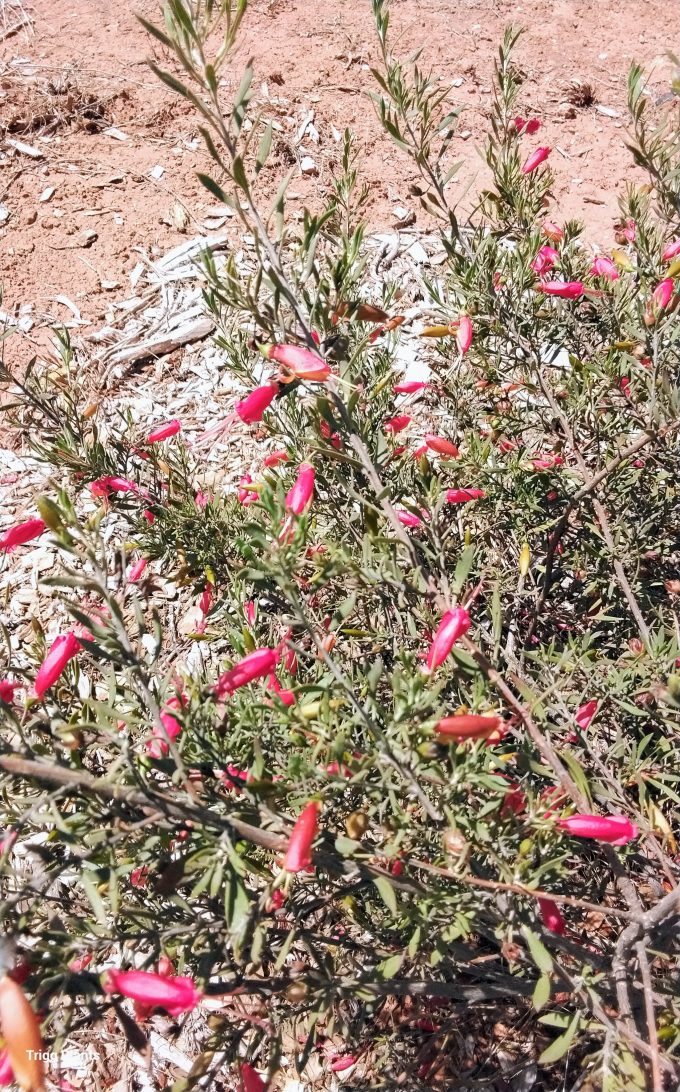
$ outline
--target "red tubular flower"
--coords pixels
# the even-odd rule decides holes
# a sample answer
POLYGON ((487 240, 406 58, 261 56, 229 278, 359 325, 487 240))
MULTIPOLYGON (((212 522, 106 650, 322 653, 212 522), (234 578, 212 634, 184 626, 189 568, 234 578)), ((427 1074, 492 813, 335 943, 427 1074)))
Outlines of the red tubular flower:
POLYGON ((202 614, 206 615, 209 611, 212 604, 214 592, 214 586, 211 582, 207 582, 203 591, 200 597, 198 606, 202 614))
POLYGON ((559 253, 552 247, 548 245, 543 245, 539 250, 531 265, 532 270, 540 275, 550 271, 559 259, 559 253))
POLYGON ((429 650, 427 658, 427 667, 429 671, 433 671, 445 661, 451 651, 456 641, 468 631, 471 625, 471 620, 467 611, 460 606, 448 611, 443 615, 429 650))
POLYGON ((266 468, 271 468, 283 462, 287 462, 289 458, 287 451, 284 448, 273 452, 264 457, 263 463, 266 468))
POLYGON ((250 628, 254 627, 256 616, 256 608, 253 600, 249 600, 244 603, 244 613, 247 623, 250 628))
POLYGON ((617 268, 612 259, 606 256, 599 256, 594 259, 591 268, 591 275, 603 278, 611 282, 615 281, 619 279, 619 273, 617 268))
POLYGON ((426 434, 424 438, 426 448, 437 453, 450 458, 457 458, 459 455, 459 449, 454 443, 444 437, 439 436, 435 434, 426 434))
POLYGON ((486 494, 484 490, 471 488, 459 488, 457 489, 450 489, 446 491, 446 503, 453 504, 466 503, 473 500, 484 498, 486 494))
POLYGON ((235 410, 241 420, 248 424, 261 421, 265 412, 275 397, 278 391, 278 384, 272 383, 258 387, 246 397, 236 403, 235 410))
POLYGON ((223 772, 218 773, 219 778, 226 788, 238 794, 242 792, 245 785, 249 779, 248 773, 240 769, 232 764, 228 764, 223 772))
POLYGON ((468 315, 464 314, 460 316, 456 337, 459 350, 461 355, 465 355, 470 347, 473 337, 473 323, 468 315))
POLYGON ((11 527, 0 536, 0 551, 11 552, 18 546, 23 545, 35 539, 44 533, 46 526, 45 522, 39 518, 33 518, 11 527))
POLYGON ((271 673, 268 680, 267 689, 275 693, 281 702, 288 707, 295 704, 296 698, 293 690, 282 687, 276 675, 271 673))
POLYGON ((68 663, 82 647, 80 642, 73 632, 56 637, 37 673, 34 685, 35 694, 41 699, 46 692, 56 682, 68 663))
POLYGON ((404 381, 393 386, 393 394, 412 394, 429 387, 429 383, 422 381, 404 381))
POLYGON ((173 419, 159 426, 148 435, 146 443, 151 444, 165 440, 179 433, 182 427, 181 422, 177 419, 173 419))
POLYGON ((538 901, 541 918, 544 924, 548 930, 559 935, 563 935, 566 931, 566 922, 556 903, 552 899, 539 897, 538 901))
POLYGON ((552 149, 548 147, 538 147, 527 159, 522 168, 522 173, 527 174, 531 173, 536 169, 547 159, 552 149))
POLYGON ((275 671, 279 658, 277 650, 269 648, 260 648, 248 654, 234 666, 220 676, 214 688, 215 695, 220 698, 257 679, 268 676, 275 671))
POLYGON ((286 497, 286 510, 297 516, 302 515, 312 498, 314 490, 315 476, 314 467, 308 463, 301 463, 296 480, 286 497))
POLYGON ((514 119, 515 128, 518 135, 534 135, 539 129, 541 125, 540 120, 536 118, 534 118, 527 120, 520 116, 519 116, 514 119))
POLYGON ((639 832, 637 827, 628 817, 621 815, 608 816, 604 817, 590 814, 578 814, 558 821, 558 825, 567 833, 576 837, 592 839, 616 845, 624 845, 638 837, 639 832))
POLYGON ((0 980, 0 1033, 5 1041, 8 1060, 14 1079, 24 1092, 45 1092, 45 1076, 42 1055, 44 1049, 38 1020, 21 987, 6 973, 0 980))
POLYGON ((396 434, 406 429, 412 420, 412 417, 408 415, 398 415, 384 422, 383 429, 386 432, 391 432, 392 434, 396 434))
POLYGON ((293 379, 304 381, 324 382, 332 375, 329 365, 318 355, 303 347, 283 344, 276 345, 264 346, 260 350, 267 359, 277 362, 283 366, 284 373, 278 377, 283 382, 289 382, 293 379))
POLYGON ((584 291, 583 283, 579 281, 570 281, 568 282, 557 280, 551 281, 541 281, 538 286, 538 290, 546 294, 568 299, 575 299, 580 298, 584 291))
POLYGON ((240 1092, 266 1092, 267 1087, 257 1071, 248 1063, 242 1062, 240 1068, 240 1092))
POLYGON ((142 557, 137 560, 128 570, 127 579, 128 583, 136 583, 142 576, 148 564, 147 559, 142 557))
POLYGON ((442 738, 460 741, 471 739, 483 739, 491 743, 499 742, 505 734, 506 730, 502 718, 498 716, 487 716, 472 714, 458 714, 440 719, 435 726, 436 733, 442 738))
POLYGON ((104 976, 103 985, 106 992, 121 994, 145 1005, 162 1008, 172 1016, 178 1016, 185 1012, 192 1011, 200 1002, 202 995, 190 977, 160 975, 152 972, 108 970, 104 976))
POLYGON ((667 244, 662 254, 662 260, 668 262, 672 260, 680 254, 680 238, 667 244))
POLYGON ((664 310, 669 304, 673 294, 673 289, 674 283, 672 278, 669 277, 662 280, 656 287, 652 295, 652 304, 654 309, 658 311, 664 310))
POLYGON ((598 703, 597 699, 592 699, 578 708, 575 715, 575 721, 579 728, 584 731, 588 728, 598 708, 598 703))
POLYGON ((13 700, 15 691, 21 688, 23 684, 14 682, 4 679, 0 679, 0 701, 6 704, 10 704, 13 700))
POLYGON ((141 866, 132 870, 129 877, 131 886, 135 888, 145 888, 148 881, 149 873, 149 868, 146 866, 141 866))
POLYGON ((283 866, 286 871, 294 873, 307 869, 312 864, 311 848, 318 831, 318 821, 319 801, 312 801, 305 806, 298 818, 290 836, 283 866))

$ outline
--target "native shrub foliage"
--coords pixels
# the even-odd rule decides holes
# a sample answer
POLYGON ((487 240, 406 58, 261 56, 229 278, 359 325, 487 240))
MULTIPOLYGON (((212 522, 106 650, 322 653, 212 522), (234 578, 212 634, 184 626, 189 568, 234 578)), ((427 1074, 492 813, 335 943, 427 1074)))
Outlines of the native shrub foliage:
POLYGON ((195 105, 215 170, 202 180, 253 237, 258 270, 251 276, 205 261, 207 303, 217 320, 225 364, 251 390, 233 408, 258 437, 262 470, 236 494, 216 495, 202 482, 203 456, 173 422, 149 438, 124 419, 104 443, 92 408, 81 405, 74 354, 63 337, 59 370, 3 376, 14 424, 53 468, 53 490, 37 500, 34 525, 7 531, 4 549, 42 532, 58 544, 64 564, 47 582, 60 590, 64 619, 58 642, 38 631, 28 660, 11 655, 3 672, 2 745, 5 826, 2 918, 29 970, 24 984, 53 1050, 82 1017, 94 1023, 130 995, 142 1034, 154 1005, 183 1020, 204 995, 232 995, 204 1026, 204 1050, 187 1081, 174 1086, 260 1087, 253 1065, 275 1083, 281 1054, 301 1071, 318 1051, 328 1071, 346 1069, 347 1087, 463 1087, 499 1073, 534 1076, 535 1087, 644 1088, 673 1087, 680 1014, 676 989, 678 762, 678 278, 680 271, 677 97, 654 104, 637 69, 631 74, 632 145, 651 185, 625 188, 616 250, 593 259, 577 222, 560 225, 537 119, 525 118, 511 31, 500 49, 486 157, 490 180, 469 223, 456 214, 450 140, 458 119, 442 83, 390 53, 387 8, 373 0, 381 51, 374 103, 387 133, 419 168, 421 202, 439 225, 448 260, 431 277, 427 320, 402 322, 396 282, 375 299, 366 276, 359 179, 349 134, 328 206, 293 223, 286 215, 286 178, 271 209, 258 198, 273 128, 251 111, 251 68, 228 108, 219 81, 246 6, 169 0, 163 30, 148 26, 169 59, 157 76, 195 105), (194 638, 169 638, 147 560, 187 589, 199 607, 194 638), (431 366, 431 379, 404 387, 395 351, 409 328, 431 366), (29 875, 11 846, 40 833, 29 875), (197 640, 204 654, 190 673, 182 665, 197 640), (83 516, 82 499, 95 495, 97 512, 83 516))

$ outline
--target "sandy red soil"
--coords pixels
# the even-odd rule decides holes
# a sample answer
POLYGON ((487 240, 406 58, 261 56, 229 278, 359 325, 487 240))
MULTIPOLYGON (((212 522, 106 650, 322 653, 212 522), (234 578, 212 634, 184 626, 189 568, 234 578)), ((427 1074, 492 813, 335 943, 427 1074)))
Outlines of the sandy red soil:
MULTIPOLYGON (((1 229, 0 273, 7 307, 30 301, 38 312, 61 318, 72 316, 54 297, 63 293, 94 323, 102 318, 110 300, 130 294, 126 272, 138 262, 140 247, 153 256, 183 240, 172 218, 176 200, 187 210, 189 235, 197 233, 214 199, 196 182, 195 171, 207 167, 192 109, 159 84, 144 62, 148 55, 162 56, 135 18, 135 10, 153 20, 160 16, 153 0, 110 4, 95 0, 34 0, 32 26, 0 42, 0 123, 44 154, 34 160, 0 145, 0 201, 10 213, 1 229), (107 121, 128 136, 124 142, 105 134, 97 124, 73 120, 68 113, 89 96, 103 101, 107 121), (32 131, 20 133, 21 122, 40 112, 48 79, 58 88, 51 100, 64 121, 50 128, 38 120, 32 131), (80 245, 88 229, 97 236, 87 247, 80 245), (149 176, 154 165, 165 168, 160 180, 149 176), (55 188, 50 200, 38 201, 48 186, 55 188)), ((489 108, 493 59, 504 28, 511 20, 528 28, 516 56, 525 73, 523 108, 542 119, 544 131, 530 142, 553 145, 555 220, 577 215, 586 222, 591 241, 610 246, 617 212, 616 186, 634 176, 624 144, 626 72, 632 59, 659 65, 654 85, 660 88, 669 68, 664 53, 680 40, 680 6, 655 0, 566 0, 510 2, 503 0, 393 0, 393 41, 402 55, 423 45, 423 65, 432 64, 446 81, 464 80, 451 90, 450 101, 465 106, 453 147, 461 161, 460 190, 470 182, 467 207, 485 174, 480 152, 489 108), (570 111, 564 102, 572 80, 589 81, 599 104, 617 115, 599 113, 595 105, 570 111)), ((337 132, 349 125, 357 136, 363 174, 370 187, 369 220, 372 227, 392 226, 395 206, 414 207, 421 225, 426 221, 407 191, 415 173, 401 152, 382 135, 367 91, 375 87, 368 67, 378 60, 369 0, 338 0, 333 5, 317 0, 257 0, 247 14, 238 50, 224 75, 225 102, 237 83, 246 57, 254 58, 258 96, 264 82, 279 105, 262 107, 281 122, 274 156, 261 177, 265 196, 275 190, 280 174, 307 153, 316 160, 318 175, 292 179, 290 210, 322 200, 338 153, 337 132), (305 137, 297 147, 292 141, 304 115, 313 109, 318 145, 305 137)))

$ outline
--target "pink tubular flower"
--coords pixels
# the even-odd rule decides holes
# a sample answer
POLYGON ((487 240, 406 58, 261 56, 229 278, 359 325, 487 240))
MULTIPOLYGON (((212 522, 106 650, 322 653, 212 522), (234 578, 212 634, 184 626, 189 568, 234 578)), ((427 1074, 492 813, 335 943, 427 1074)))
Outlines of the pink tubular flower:
POLYGON ((267 1086, 256 1070, 248 1062, 242 1062, 240 1068, 240 1092, 266 1092, 267 1086))
POLYGON ((564 237, 564 231, 557 225, 550 221, 543 221, 541 228, 542 234, 553 242, 560 242, 564 237))
POLYGON ((400 523, 405 526, 411 528, 416 528, 422 524, 422 519, 413 513, 403 509, 396 509, 395 512, 400 523))
POLYGON ((538 147, 527 159, 522 168, 522 173, 527 174, 531 173, 536 169, 547 159, 552 149, 548 147, 538 147))
POLYGON ((504 736, 506 729, 502 718, 498 716, 488 716, 473 714, 457 714, 452 716, 441 718, 435 726, 435 731, 442 739, 452 739, 459 742, 470 739, 483 739, 490 743, 499 742, 504 736))
POLYGON ((652 304, 655 310, 664 310, 670 302, 672 297, 674 284, 673 279, 669 277, 662 280, 655 288, 652 295, 652 304))
POLYGON ((541 124, 539 119, 533 118, 528 120, 518 115, 514 120, 515 129, 518 135, 534 135, 539 129, 541 124))
POLYGON ((583 731, 587 730, 598 708, 598 699, 592 699, 578 708, 575 715, 575 721, 579 728, 583 731))
POLYGON ((142 557, 137 560, 128 570, 127 579, 128 583, 136 583, 142 576, 148 564, 147 559, 142 557))
POLYGON ((552 469, 564 463, 564 458, 560 456, 550 453, 546 454, 546 455, 535 458, 531 460, 532 467, 536 470, 543 471, 552 469))
POLYGON ((473 323, 468 315, 464 314, 460 316, 456 337, 459 350, 461 355, 465 355, 470 347, 473 337, 473 323))
POLYGON ((237 496, 239 501, 242 505, 247 506, 259 500, 259 493, 247 487, 252 484, 253 480, 251 474, 244 474, 239 481, 239 488, 237 492, 237 496))
POLYGON ((286 510, 297 516, 301 516, 311 501, 314 492, 315 474, 314 467, 308 463, 301 463, 296 480, 286 497, 286 510))
POLYGON ((427 658, 427 669, 432 672, 443 663, 451 651, 456 641, 468 631, 471 625, 471 620, 467 611, 460 606, 446 612, 442 618, 429 650, 427 658))
POLYGON ((73 632, 56 637, 37 673, 34 685, 35 694, 41 699, 47 690, 53 685, 62 673, 68 663, 82 647, 80 642, 73 632))
POLYGON ((404 381, 393 386, 393 394, 410 394, 418 392, 430 386, 429 383, 422 381, 404 381))
POLYGON ((612 282, 619 279, 619 273, 615 264, 612 259, 606 256, 597 256, 593 261, 590 272, 592 276, 597 276, 612 282))
POLYGON ((426 434, 424 438, 426 448, 437 453, 450 458, 457 458, 459 455, 459 449, 454 443, 444 437, 434 434, 426 434))
POLYGON ((672 260, 680 254, 680 238, 667 244, 662 254, 662 260, 668 262, 672 260))
POLYGON ((300 346, 277 344, 278 345, 263 346, 260 350, 267 359, 278 362, 285 370, 285 374, 279 377, 283 381, 297 380, 320 382, 326 381, 332 374, 329 365, 318 355, 300 346))
POLYGON ((584 291, 584 287, 582 281, 567 281, 554 280, 552 281, 540 281, 537 289, 548 295, 569 299, 575 299, 580 298, 584 291))
POLYGON ((383 428, 385 432, 391 432, 392 434, 396 434, 406 429, 412 420, 412 417, 408 415, 398 415, 384 422, 383 428))
POLYGON ((246 621, 250 628, 254 627, 256 616, 256 608, 253 600, 249 600, 244 603, 244 614, 246 621))
POLYGON ((5 1087, 14 1084, 15 1080, 7 1049, 3 1049, 0 1053, 0 1087, 5 1087))
POLYGON ((6 704, 10 704, 13 700, 15 691, 21 688, 23 684, 14 682, 4 679, 0 679, 0 701, 6 704))
POLYGON ((248 654, 230 669, 220 676, 214 688, 215 695, 220 698, 257 679, 270 675, 275 671, 279 658, 277 650, 269 648, 260 648, 248 654))
POLYGON ((318 831, 318 819, 319 801, 312 801, 305 806, 298 818, 290 836, 283 866, 286 871, 296 873, 309 867, 312 862, 311 853, 311 848, 318 831))
POLYGON ((279 449, 265 456, 263 461, 263 465, 268 468, 271 468, 283 462, 287 462, 289 458, 287 451, 284 449, 279 449))
POLYGON ((257 388, 244 398, 236 403, 235 410, 241 420, 248 424, 261 421, 263 416, 278 392, 278 384, 270 383, 257 388))
POLYGON ((351 1055, 342 1055, 337 1057, 331 1062, 330 1066, 331 1072, 343 1072, 355 1064, 357 1060, 356 1056, 349 1054, 351 1055))
POLYGON ((539 250, 531 264, 532 270, 540 275, 550 271, 559 259, 559 252, 549 245, 543 245, 539 250))
POLYGON ((628 217, 625 222, 625 225, 621 233, 626 241, 633 243, 636 238, 636 232, 637 228, 636 221, 632 218, 628 217))
POLYGON ((0 551, 11 552, 18 546, 23 545, 33 540, 43 534, 46 529, 46 524, 41 518, 33 518, 11 527, 0 536, 0 551))
POLYGON ((105 476, 89 484, 91 491, 95 496, 107 497, 110 492, 124 493, 129 492, 142 497, 149 499, 150 495, 147 490, 139 486, 134 482, 126 478, 111 476, 105 476))
POLYGON ((573 836, 597 840, 619 846, 624 845, 638 837, 638 828, 628 817, 621 815, 608 816, 604 817, 590 814, 577 814, 558 821, 558 825, 567 833, 573 836))
POLYGON ((103 985, 106 992, 121 994, 145 1005, 162 1008, 172 1016, 178 1016, 195 1008, 201 1000, 202 995, 190 977, 160 975, 152 972, 108 970, 104 977, 103 985))
POLYGON ((552 899, 539 897, 538 901, 541 918, 544 924, 548 930, 559 935, 563 935, 566 930, 566 922, 556 903, 552 899))
POLYGON ((151 444, 165 440, 179 433, 181 429, 181 422, 177 419, 173 419, 159 426, 148 435, 147 439, 147 443, 151 444))
POLYGON ((446 502, 450 504, 455 504, 466 503, 473 500, 484 498, 486 494, 484 490, 472 488, 459 488, 455 489, 448 489, 446 492, 446 502))

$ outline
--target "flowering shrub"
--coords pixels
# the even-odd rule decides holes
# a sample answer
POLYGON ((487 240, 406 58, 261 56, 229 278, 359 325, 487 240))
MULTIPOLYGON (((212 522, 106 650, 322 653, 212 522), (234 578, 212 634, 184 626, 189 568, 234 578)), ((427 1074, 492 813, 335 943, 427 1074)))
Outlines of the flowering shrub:
POLYGON ((36 536, 51 536, 64 565, 45 582, 61 591, 62 627, 6 663, 0 688, 5 825, 2 917, 16 954, 7 948, 0 983, 5 1058, 24 1088, 42 1088, 42 1067, 23 1065, 21 1042, 37 1042, 32 1009, 41 1014, 42 1041, 57 1045, 85 1019, 118 1018, 133 1046, 158 1012, 196 1020, 211 1000, 210 1021, 197 1024, 204 1050, 176 1087, 275 1088, 282 1055, 303 1074, 316 1054, 348 1087, 448 1088, 467 1073, 477 1087, 504 1073, 512 1087, 671 1088, 680 1036, 674 961, 677 958, 678 606, 678 235, 676 116, 654 114, 635 69, 630 84, 635 154, 652 183, 627 188, 616 250, 593 257, 574 222, 559 226, 550 201, 549 148, 540 144, 540 119, 521 117, 522 83, 511 58, 516 32, 500 48, 487 157, 493 180, 471 222, 460 224, 449 191, 455 113, 446 112, 447 89, 392 56, 383 0, 373 0, 383 65, 377 73, 376 108, 387 132, 421 171, 420 201, 440 226, 448 263, 430 280, 427 323, 402 315, 396 283, 379 300, 366 283, 359 186, 349 134, 330 203, 295 228, 286 220, 284 184, 270 213, 259 210, 258 178, 272 146, 272 127, 254 116, 246 130, 252 72, 248 67, 230 111, 220 101, 219 70, 232 49, 245 6, 169 0, 164 28, 147 27, 175 62, 157 74, 200 113, 215 176, 202 178, 252 235, 259 268, 253 277, 205 259, 206 295, 227 366, 246 388, 214 435, 238 417, 257 435, 260 471, 244 475, 237 494, 214 495, 202 479, 202 457, 181 421, 171 419, 140 439, 130 422, 102 443, 95 414, 80 404, 76 361, 63 335, 58 378, 32 370, 24 379, 2 369, 15 425, 53 468, 53 487, 21 526, 4 529, 0 550, 23 550, 36 536), (198 599, 199 622, 193 635, 171 640, 154 596, 150 565, 198 599), (409 335, 429 366, 429 378, 408 381, 399 371, 397 347, 409 335), (14 844, 29 839, 41 866, 27 877, 14 844), (188 671, 188 649, 200 640, 204 667, 188 671), (6 1016, 1 986, 25 999, 6 1016))

